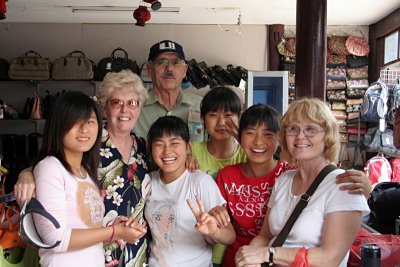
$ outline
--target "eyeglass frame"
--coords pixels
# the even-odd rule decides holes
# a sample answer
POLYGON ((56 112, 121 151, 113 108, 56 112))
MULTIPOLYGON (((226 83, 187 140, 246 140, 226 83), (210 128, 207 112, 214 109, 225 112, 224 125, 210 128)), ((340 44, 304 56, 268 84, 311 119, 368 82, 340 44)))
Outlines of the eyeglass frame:
POLYGON ((319 133, 327 131, 324 129, 318 130, 311 126, 305 126, 311 130, 311 129, 315 130, 315 132, 311 134, 310 134, 305 131, 307 130, 303 128, 298 126, 290 126, 285 128, 285 131, 288 136, 296 136, 302 131, 305 137, 310 138, 314 137, 319 133), (296 133, 294 133, 290 134, 288 131, 290 128, 295 129, 296 129, 296 133))
POLYGON ((171 62, 171 66, 176 67, 182 66, 182 65, 186 64, 186 61, 184 59, 176 58, 158 58, 153 61, 150 61, 150 62, 155 64, 158 67, 166 67, 170 65, 171 62), (175 63, 173 62, 174 60, 175 62, 175 63))
POLYGON ((129 99, 125 101, 117 98, 112 98, 114 99, 109 99, 108 98, 107 103, 110 103, 111 108, 116 109, 120 109, 124 106, 125 106, 130 109, 135 109, 140 105, 139 100, 131 99, 129 99), (118 101, 118 103, 111 103, 114 101, 118 101), (119 106, 116 106, 117 105, 119 106))

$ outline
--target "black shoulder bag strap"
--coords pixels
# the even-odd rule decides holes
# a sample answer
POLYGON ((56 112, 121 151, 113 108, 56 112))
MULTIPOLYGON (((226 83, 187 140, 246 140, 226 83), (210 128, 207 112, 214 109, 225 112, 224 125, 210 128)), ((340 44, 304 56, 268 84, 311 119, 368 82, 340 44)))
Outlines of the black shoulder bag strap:
MULTIPOLYGON (((304 208, 308 205, 309 200, 320 184, 325 177, 331 172, 337 168, 333 164, 329 164, 320 171, 316 178, 310 186, 305 194, 302 195, 300 200, 294 209, 292 213, 284 226, 270 247, 281 247, 284 243, 291 230, 291 229, 304 208)), ((261 267, 268 266, 267 263, 262 263, 261 267)))
POLYGON ((316 190, 319 185, 326 176, 331 172, 337 168, 334 165, 330 164, 322 169, 308 189, 306 193, 302 195, 300 200, 294 209, 288 220, 283 228, 274 241, 271 246, 274 247, 279 247, 283 245, 286 239, 289 234, 292 227, 304 208, 306 207, 311 197, 316 190))

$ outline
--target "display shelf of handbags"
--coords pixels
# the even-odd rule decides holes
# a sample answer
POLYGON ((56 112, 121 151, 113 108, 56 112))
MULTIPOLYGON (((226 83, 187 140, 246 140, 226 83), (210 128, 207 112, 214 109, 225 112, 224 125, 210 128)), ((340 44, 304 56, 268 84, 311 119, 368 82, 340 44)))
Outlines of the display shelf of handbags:
POLYGON ((35 92, 38 92, 42 99, 49 93, 54 95, 63 91, 69 91, 74 90, 81 91, 91 96, 95 95, 96 91, 96 86, 97 82, 93 81, 82 81, 78 80, 72 81, 57 81, 50 80, 46 81, 0 81, 0 98, 6 103, 14 108, 18 113, 22 114, 28 97, 33 97, 35 92))
POLYGON ((22 134, 39 133, 43 133, 44 126, 45 124, 45 120, 38 120, 18 119, 14 120, 10 119, 1 119, 0 122, 0 134, 22 134))
POLYGON ((43 101, 47 95, 55 95, 64 91, 70 91, 74 90, 81 91, 90 96, 94 96, 96 93, 96 87, 98 82, 92 81, 82 81, 78 80, 70 81, 59 81, 49 80, 47 81, 0 81, 0 99, 5 103, 13 107, 19 114, 18 119, 0 119, 0 134, 6 133, 27 134, 35 132, 42 133, 45 120, 33 120, 24 118, 23 114, 24 112, 24 108, 28 98, 32 98, 36 91, 43 101))

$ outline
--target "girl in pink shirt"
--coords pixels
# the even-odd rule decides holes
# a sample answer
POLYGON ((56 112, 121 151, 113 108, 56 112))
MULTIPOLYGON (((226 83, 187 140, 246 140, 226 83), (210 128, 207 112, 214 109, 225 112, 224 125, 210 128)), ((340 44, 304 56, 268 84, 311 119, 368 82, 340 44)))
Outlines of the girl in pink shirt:
POLYGON ((34 165, 34 174, 36 186, 36 196, 45 208, 60 224, 60 228, 55 228, 51 222, 38 214, 33 215, 35 225, 38 233, 45 244, 53 245, 60 240, 59 245, 51 249, 39 249, 40 261, 41 266, 71 266, 71 264, 78 263, 82 266, 104 266, 103 242, 121 239, 133 242, 132 238, 135 230, 125 225, 126 218, 117 219, 114 224, 108 227, 103 227, 102 222, 104 214, 104 204, 96 181, 98 162, 98 154, 101 135, 101 117, 95 102, 82 92, 70 91, 60 97, 45 125, 42 149, 37 160, 34 165))

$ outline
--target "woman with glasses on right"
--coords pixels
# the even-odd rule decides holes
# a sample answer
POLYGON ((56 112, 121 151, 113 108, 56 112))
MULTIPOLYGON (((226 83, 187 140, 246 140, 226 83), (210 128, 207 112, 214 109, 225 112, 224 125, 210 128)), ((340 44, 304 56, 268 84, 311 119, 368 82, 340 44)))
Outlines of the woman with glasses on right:
POLYGON ((338 123, 325 103, 318 99, 301 99, 293 102, 281 120, 281 126, 280 139, 282 147, 281 157, 299 168, 283 173, 277 180, 273 188, 268 207, 261 230, 248 246, 241 247, 235 256, 236 266, 255 266, 266 262, 286 266, 292 264, 295 260, 296 255, 308 261, 310 266, 346 266, 350 247, 359 229, 362 215, 369 211, 365 196, 353 194, 340 190, 340 186, 335 181, 335 177, 345 170, 337 169, 328 174, 322 181, 304 209, 298 217, 282 247, 271 248, 271 244, 282 229, 300 198, 307 190, 324 167, 337 162, 340 147, 339 130, 338 123))

